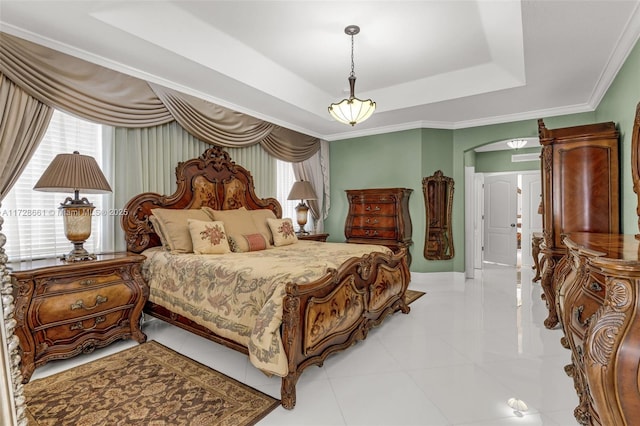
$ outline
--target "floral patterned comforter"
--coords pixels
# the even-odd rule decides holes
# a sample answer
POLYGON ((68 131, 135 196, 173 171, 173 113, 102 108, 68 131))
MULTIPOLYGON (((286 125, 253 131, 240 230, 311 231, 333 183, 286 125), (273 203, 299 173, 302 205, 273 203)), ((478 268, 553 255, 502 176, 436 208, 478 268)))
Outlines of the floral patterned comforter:
POLYGON ((287 373, 287 359, 281 339, 280 328, 283 312, 282 305, 286 283, 291 282, 302 284, 314 281, 324 275, 328 268, 337 268, 349 258, 362 256, 373 251, 391 253, 389 249, 383 246, 358 244, 328 243, 302 240, 295 244, 255 252, 206 255, 184 254, 173 254, 158 247, 151 248, 142 253, 148 258, 143 264, 142 273, 150 287, 150 301, 166 308, 212 330, 217 334, 247 347, 251 363, 266 373, 284 377, 287 373))

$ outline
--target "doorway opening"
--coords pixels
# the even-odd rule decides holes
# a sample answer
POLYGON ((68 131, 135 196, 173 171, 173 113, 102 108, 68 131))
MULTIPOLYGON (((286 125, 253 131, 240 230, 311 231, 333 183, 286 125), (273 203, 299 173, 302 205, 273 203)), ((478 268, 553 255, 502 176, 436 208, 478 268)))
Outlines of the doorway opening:
POLYGON ((470 226, 474 227, 474 232, 468 233, 474 238, 469 250, 473 257, 473 269, 482 269, 485 262, 520 267, 532 267, 533 261, 531 250, 531 234, 542 230, 542 218, 538 210, 541 198, 541 180, 539 171, 521 171, 521 172, 475 173, 472 180, 468 177, 468 184, 473 182, 472 191, 473 195, 466 200, 474 205, 466 211, 475 215, 470 226))

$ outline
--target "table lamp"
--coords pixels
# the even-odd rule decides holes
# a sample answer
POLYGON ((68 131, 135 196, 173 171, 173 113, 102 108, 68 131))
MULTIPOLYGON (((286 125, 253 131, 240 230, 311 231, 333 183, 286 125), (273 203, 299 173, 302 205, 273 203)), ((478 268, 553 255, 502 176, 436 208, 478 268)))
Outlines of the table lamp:
POLYGON ((80 155, 78 151, 74 151, 73 154, 60 154, 56 156, 35 185, 33 190, 49 192, 74 192, 74 198, 67 197, 59 208, 62 212, 65 232, 65 236, 74 246, 70 253, 62 258, 68 262, 96 259, 95 254, 91 254, 82 246, 91 234, 91 221, 92 213, 95 207, 85 198, 79 199, 79 191, 94 194, 112 192, 111 188, 96 161, 92 156, 80 155))
POLYGON ((303 235, 309 234, 304 229, 305 224, 306 226, 309 207, 304 202, 304 200, 316 200, 317 198, 314 190, 309 181, 298 181, 294 183, 288 196, 288 200, 300 199, 300 203, 296 207, 296 217, 299 228, 298 234, 303 235))

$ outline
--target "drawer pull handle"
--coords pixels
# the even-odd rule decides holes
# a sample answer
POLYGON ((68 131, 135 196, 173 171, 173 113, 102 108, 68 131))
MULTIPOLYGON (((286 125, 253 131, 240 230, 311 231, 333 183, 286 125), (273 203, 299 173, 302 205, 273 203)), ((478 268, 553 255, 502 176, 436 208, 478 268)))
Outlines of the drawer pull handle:
POLYGON ((365 235, 370 236, 374 236, 378 235, 378 231, 365 230, 365 235))
POLYGON ((584 305, 580 305, 580 306, 574 308, 574 316, 576 321, 581 325, 587 327, 589 324, 589 320, 587 317, 587 319, 583 321, 582 318, 582 314, 584 310, 584 305))
MULTIPOLYGON (((371 211, 371 207, 372 206, 368 205, 365 210, 367 211, 371 211)), ((381 210, 379 206, 377 206, 372 210, 379 211, 381 210)))
POLYGON ((76 301, 75 303, 71 304, 70 309, 73 310, 79 309, 92 310, 99 306, 100 304, 108 302, 108 298, 97 294, 96 298, 96 302, 94 306, 90 307, 85 306, 83 300, 81 299, 76 301))
POLYGON ((593 291, 599 292, 602 291, 602 288, 599 283, 594 281, 590 285, 590 289, 593 291))
POLYGON ((373 219, 373 220, 372 222, 371 218, 367 218, 366 223, 369 224, 375 224, 379 223, 378 219, 373 219))
POLYGON ((83 325, 82 321, 78 321, 78 322, 70 326, 70 330, 72 331, 79 330, 91 330, 95 329, 97 325, 101 323, 106 321, 106 317, 104 316, 99 316, 95 318, 95 321, 93 326, 89 328, 85 328, 83 325))
POLYGON ((92 285, 96 283, 96 280, 94 279, 85 279, 80 281, 80 285, 87 286, 92 285))

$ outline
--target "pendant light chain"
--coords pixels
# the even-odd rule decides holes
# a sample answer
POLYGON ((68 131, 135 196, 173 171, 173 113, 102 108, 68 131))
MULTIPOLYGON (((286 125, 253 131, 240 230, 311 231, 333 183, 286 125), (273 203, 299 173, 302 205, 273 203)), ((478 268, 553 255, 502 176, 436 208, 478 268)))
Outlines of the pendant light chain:
POLYGON ((355 76, 354 67, 354 36, 355 35, 351 34, 351 71, 350 76, 355 76))

